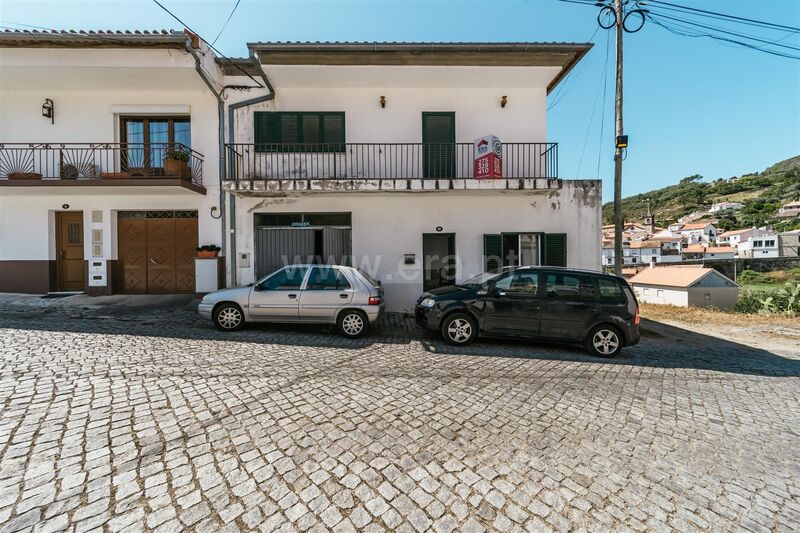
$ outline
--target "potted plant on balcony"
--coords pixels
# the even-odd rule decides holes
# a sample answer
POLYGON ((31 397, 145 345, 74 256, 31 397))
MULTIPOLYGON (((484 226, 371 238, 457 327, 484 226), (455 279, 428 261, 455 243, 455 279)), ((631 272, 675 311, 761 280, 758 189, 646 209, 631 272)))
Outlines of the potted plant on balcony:
POLYGON ((203 245, 196 248, 198 258, 214 258, 218 257, 219 251, 222 249, 216 245, 203 245))
POLYGON ((190 153, 184 147, 175 147, 175 148, 167 150, 164 156, 164 172, 166 176, 178 177, 182 179, 188 179, 190 176, 190 171, 188 163, 190 158, 190 153))

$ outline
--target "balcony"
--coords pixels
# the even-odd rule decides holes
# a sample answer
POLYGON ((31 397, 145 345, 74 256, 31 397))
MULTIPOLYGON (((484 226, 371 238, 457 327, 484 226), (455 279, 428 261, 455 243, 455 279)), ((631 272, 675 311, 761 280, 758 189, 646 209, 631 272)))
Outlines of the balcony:
POLYGON ((127 143, 0 143, 0 186, 20 187, 41 186, 179 186, 195 192, 206 193, 203 184, 203 155, 184 145, 127 143), (167 153, 183 153, 182 159, 166 159, 167 153))
POLYGON ((227 171, 226 188, 233 191, 259 191, 278 193, 294 191, 364 191, 407 190, 533 189, 553 189, 558 177, 557 143, 503 143, 502 148, 502 179, 474 179, 474 143, 423 144, 419 143, 344 143, 340 144, 226 144, 227 171))

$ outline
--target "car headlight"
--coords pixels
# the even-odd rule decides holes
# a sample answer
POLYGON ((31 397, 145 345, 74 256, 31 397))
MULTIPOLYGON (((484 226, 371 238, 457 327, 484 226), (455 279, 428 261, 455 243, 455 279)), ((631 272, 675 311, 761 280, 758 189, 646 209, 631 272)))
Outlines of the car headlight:
POLYGON ((426 298, 421 301, 419 305, 426 308, 432 308, 436 303, 436 301, 432 298, 426 298))

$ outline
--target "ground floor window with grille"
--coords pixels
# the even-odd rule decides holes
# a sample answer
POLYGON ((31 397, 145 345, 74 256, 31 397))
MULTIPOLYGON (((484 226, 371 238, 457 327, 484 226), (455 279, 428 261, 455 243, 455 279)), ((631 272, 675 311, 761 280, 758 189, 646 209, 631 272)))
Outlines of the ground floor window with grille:
POLYGON ((490 234, 484 234, 484 266, 487 271, 495 270, 502 267, 515 266, 567 266, 566 234, 559 233, 524 232, 512 233, 490 234))

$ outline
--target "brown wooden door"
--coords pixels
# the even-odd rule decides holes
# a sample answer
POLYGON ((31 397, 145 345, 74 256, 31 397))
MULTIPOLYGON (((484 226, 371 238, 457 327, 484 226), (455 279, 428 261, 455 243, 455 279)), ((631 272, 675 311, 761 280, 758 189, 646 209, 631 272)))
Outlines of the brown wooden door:
POLYGON ((147 253, 148 259, 147 272, 148 293, 176 293, 175 272, 175 220, 171 218, 165 219, 147 219, 147 253))
POLYGON ((85 277, 86 273, 84 259, 83 212, 57 212, 56 216, 57 234, 57 255, 58 289, 62 291, 81 291, 85 289, 85 277))
POLYGON ((195 293, 195 265, 196 249, 198 245, 198 222, 197 218, 175 218, 175 274, 176 292, 183 293, 195 293))
POLYGON ((121 279, 121 291, 125 293, 147 293, 147 218, 120 218, 118 220, 118 244, 121 279))
POLYGON ((157 212, 127 212, 118 219, 120 271, 122 282, 122 291, 128 293, 193 293, 195 289, 195 267, 194 260, 198 243, 198 226, 196 216, 184 218, 188 212, 178 212, 182 217, 169 211, 157 212))

